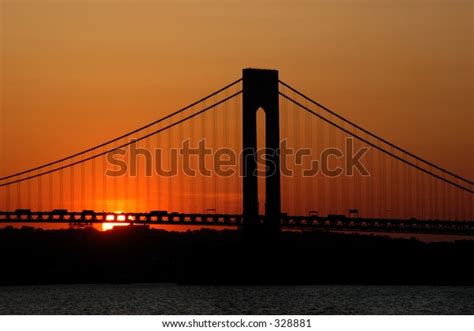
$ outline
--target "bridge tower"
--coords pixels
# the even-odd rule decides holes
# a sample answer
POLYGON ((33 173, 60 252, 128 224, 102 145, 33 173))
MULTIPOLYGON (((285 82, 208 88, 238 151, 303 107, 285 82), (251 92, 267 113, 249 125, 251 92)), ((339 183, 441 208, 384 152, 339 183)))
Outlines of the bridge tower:
POLYGON ((262 229, 266 232, 278 232, 280 228, 281 207, 280 186, 280 161, 279 144, 280 140, 279 117, 278 71, 274 70, 252 69, 243 69, 243 151, 242 155, 243 169, 243 206, 244 228, 248 230, 262 229), (265 148, 267 149, 265 183, 266 188, 265 209, 265 215, 263 228, 260 224, 259 220, 257 166, 257 112, 261 107, 265 113, 265 148))

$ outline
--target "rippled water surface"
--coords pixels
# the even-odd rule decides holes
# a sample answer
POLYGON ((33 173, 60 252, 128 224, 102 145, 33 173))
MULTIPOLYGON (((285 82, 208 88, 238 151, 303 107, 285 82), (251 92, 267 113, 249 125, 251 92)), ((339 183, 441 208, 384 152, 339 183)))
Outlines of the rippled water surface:
POLYGON ((391 286, 256 286, 252 287, 240 286, 182 286, 166 284, 133 284, 129 285, 82 285, 60 286, 22 286, 0 287, 0 314, 474 314, 474 287, 391 286))

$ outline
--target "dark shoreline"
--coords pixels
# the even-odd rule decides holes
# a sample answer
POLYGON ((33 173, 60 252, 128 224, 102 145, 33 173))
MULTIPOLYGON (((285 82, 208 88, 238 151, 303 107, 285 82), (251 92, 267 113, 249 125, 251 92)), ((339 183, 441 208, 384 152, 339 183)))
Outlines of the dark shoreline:
POLYGON ((397 239, 381 236, 319 232, 283 233, 277 238, 249 240, 238 230, 203 230, 183 232, 173 232, 137 227, 132 228, 119 228, 112 231, 102 232, 93 229, 73 230, 44 230, 29 228, 18 229, 8 228, 0 230, 0 248, 2 252, 0 286, 23 285, 121 284, 170 283, 188 285, 433 285, 474 286, 474 267, 472 261, 474 254, 474 240, 426 243, 413 239, 397 239))

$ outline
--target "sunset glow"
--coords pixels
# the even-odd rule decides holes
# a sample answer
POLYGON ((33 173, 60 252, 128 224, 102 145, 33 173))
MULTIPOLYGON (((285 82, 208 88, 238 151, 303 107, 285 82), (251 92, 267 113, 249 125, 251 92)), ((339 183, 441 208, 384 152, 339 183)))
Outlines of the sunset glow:
MULTIPOLYGON (((102 231, 112 230, 115 226, 127 226, 131 224, 129 223, 125 223, 126 217, 127 216, 123 215, 121 211, 119 211, 112 214, 110 214, 106 216, 106 220, 107 222, 102 223, 102 231), (119 221, 117 222, 114 221, 119 221)), ((132 216, 129 216, 129 220, 132 220, 132 216)))
MULTIPOLYGON (((90 148, 162 118, 241 77, 243 67, 277 69, 282 80, 344 117, 408 151, 465 178, 474 178, 473 155, 474 143, 470 126, 473 120, 472 2, 458 0, 430 2, 428 11, 425 0, 401 1, 357 1, 351 6, 348 1, 276 2, 190 1, 185 5, 175 1, 24 1, 11 0, 2 2, 2 57, 1 152, 0 175, 5 176, 40 166, 90 148)), ((0 192, 0 210, 66 211, 121 211, 125 213, 156 211, 199 214, 211 210, 216 214, 243 214, 243 184, 237 176, 185 175, 184 167, 195 169, 202 164, 214 171, 209 157, 201 163, 193 153, 186 165, 180 158, 175 164, 179 170, 171 175, 164 175, 173 163, 169 151, 179 149, 187 139, 195 149, 200 140, 215 151, 223 147, 235 151, 238 162, 242 143, 242 96, 238 95, 202 114, 164 131, 164 127, 243 89, 239 84, 177 115, 125 138, 74 158, 27 174, 34 176, 57 167, 63 170, 9 186, 0 192), (117 176, 103 175, 118 168, 104 157, 91 157, 148 134, 152 136, 131 145, 113 160, 127 162, 129 171, 117 176), (162 152, 160 172, 156 171, 158 161, 154 154, 159 148, 162 152), (148 159, 145 149, 153 156, 152 162, 144 162, 148 159), (140 151, 132 157, 132 147, 140 151), (151 176, 146 175, 147 169, 154 169, 151 176)), ((320 215, 339 214, 348 216, 351 209, 366 217, 469 220, 472 208, 465 196, 424 174, 417 177, 400 161, 389 161, 373 150, 362 161, 372 176, 347 176, 343 179, 317 175, 305 180, 299 172, 281 179, 281 212, 291 215, 305 215, 315 210, 320 215)), ((311 158, 303 157, 301 166, 290 160, 288 168, 300 170, 319 158, 323 150, 334 147, 344 150, 345 134, 280 97, 280 131, 282 140, 288 138, 290 148, 311 147, 311 158)), ((128 225, 130 220, 111 212, 102 229, 128 225)), ((259 213, 265 210, 264 181, 259 179, 259 213)), ((331 169, 347 163, 333 157, 327 165, 331 169)), ((264 121, 258 120, 258 128, 263 142, 264 121)), ((288 88, 280 86, 278 91, 289 94, 288 88)), ((358 141, 353 151, 365 146, 358 141)))
POLYGON ((88 331, 107 326, 111 331, 173 329, 289 329, 363 331, 406 328, 436 331, 459 325, 473 331, 474 301, 474 89, 474 0, 0 0, 0 249, 2 253, 0 279, 0 331, 42 329, 63 331, 72 328, 88 331))

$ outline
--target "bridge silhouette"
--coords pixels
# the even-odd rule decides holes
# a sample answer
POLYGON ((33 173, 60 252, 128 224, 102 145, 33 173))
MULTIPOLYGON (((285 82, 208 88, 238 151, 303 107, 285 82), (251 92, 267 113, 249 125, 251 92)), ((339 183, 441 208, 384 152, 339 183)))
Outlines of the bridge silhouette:
POLYGON ((474 235, 473 182, 393 143, 347 119, 279 79, 277 70, 245 69, 241 78, 181 109, 144 126, 92 147, 57 160, 0 178, 0 224, 69 223, 76 226, 105 223, 206 226, 235 226, 265 234, 276 233, 282 229, 318 229, 322 230, 474 235), (186 144, 195 148, 185 161, 182 152, 186 144), (191 174, 190 168, 201 170, 191 174))

